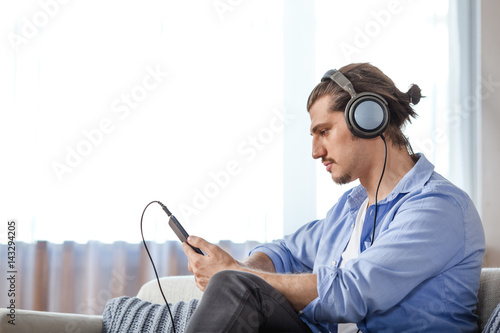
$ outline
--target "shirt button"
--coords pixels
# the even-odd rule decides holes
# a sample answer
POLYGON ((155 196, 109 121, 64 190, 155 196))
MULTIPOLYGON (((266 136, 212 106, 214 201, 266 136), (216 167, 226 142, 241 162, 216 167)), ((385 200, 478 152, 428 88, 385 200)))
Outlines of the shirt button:
POLYGON ((335 267, 336 267, 337 263, 338 262, 334 260, 333 262, 332 260, 332 266, 335 267))
POLYGON ((351 224, 351 227, 349 228, 354 229, 354 224, 351 224))

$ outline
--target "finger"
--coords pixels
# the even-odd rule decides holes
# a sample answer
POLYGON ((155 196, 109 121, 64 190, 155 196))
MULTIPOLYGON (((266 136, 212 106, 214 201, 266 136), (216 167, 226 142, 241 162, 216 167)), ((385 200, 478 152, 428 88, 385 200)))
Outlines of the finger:
POLYGON ((182 248, 186 255, 189 257, 190 253, 190 252, 194 252, 194 250, 185 242, 182 243, 182 248))
POLYGON ((196 285, 198 288, 199 289, 202 291, 204 291, 204 289, 202 285, 200 284, 198 280, 195 280, 196 284, 196 285))
POLYGON ((182 248, 188 258, 188 260, 193 260, 197 257, 193 257, 193 255, 199 255, 199 254, 195 252, 193 248, 187 242, 183 242, 185 243, 182 243, 182 248))
POLYGON ((198 287, 201 291, 205 291, 206 287, 208 283, 206 279, 204 278, 200 278, 195 281, 197 281, 197 285, 198 287))
POLYGON ((204 282, 206 279, 202 277, 198 276, 195 273, 195 278, 194 278, 196 286, 202 291, 204 291, 206 287, 206 283, 204 282))
POLYGON ((199 248, 205 252, 205 253, 209 254, 213 251, 212 250, 215 245, 212 244, 200 237, 194 236, 192 236, 192 235, 188 237, 187 242, 191 245, 195 247, 199 248))
POLYGON ((190 245, 201 248, 206 246, 209 243, 203 239, 203 238, 191 235, 187 238, 187 241, 190 245))
POLYGON ((199 256, 187 243, 182 243, 182 248, 186 255, 188 260, 188 270, 191 272, 193 272, 193 265, 197 265, 194 263, 191 262, 195 260, 196 260, 196 255, 199 256))

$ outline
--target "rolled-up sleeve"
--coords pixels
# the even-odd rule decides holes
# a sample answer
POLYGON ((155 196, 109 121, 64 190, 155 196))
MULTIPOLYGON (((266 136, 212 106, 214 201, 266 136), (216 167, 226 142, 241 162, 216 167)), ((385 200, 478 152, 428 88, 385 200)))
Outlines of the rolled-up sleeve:
POLYGON ((277 273, 297 273, 312 272, 323 230, 323 226, 324 220, 315 220, 305 225, 292 234, 284 237, 284 239, 274 241, 271 243, 260 245, 253 249, 250 253, 259 252, 265 253, 273 262, 277 273))

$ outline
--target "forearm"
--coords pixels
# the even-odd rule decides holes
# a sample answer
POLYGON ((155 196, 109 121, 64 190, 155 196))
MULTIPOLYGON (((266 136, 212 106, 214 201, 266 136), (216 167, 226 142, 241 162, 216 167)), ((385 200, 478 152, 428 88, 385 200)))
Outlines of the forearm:
POLYGON ((300 311, 303 308, 318 296, 317 289, 317 274, 277 274, 273 263, 269 256, 261 252, 255 252, 241 263, 241 270, 247 271, 260 276, 287 298, 287 299, 296 311, 300 311))
POLYGON ((262 272, 264 271, 249 269, 242 266, 241 270, 256 274, 265 280, 285 297, 297 312, 304 308, 318 296, 317 287, 317 274, 281 274, 262 272))

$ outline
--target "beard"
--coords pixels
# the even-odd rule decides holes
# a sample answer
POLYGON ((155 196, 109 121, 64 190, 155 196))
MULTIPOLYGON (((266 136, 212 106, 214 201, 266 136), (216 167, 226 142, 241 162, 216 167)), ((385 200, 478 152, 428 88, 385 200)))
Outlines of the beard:
MULTIPOLYGON (((345 173, 345 174, 339 177, 336 177, 332 175, 331 174, 333 182, 339 185, 344 185, 349 183, 352 182, 352 177, 349 173, 345 173)), ((322 161, 322 163, 327 162, 329 162, 333 164, 336 164, 335 160, 331 158, 323 158, 322 161)))
POLYGON ((352 176, 349 174, 347 173, 339 177, 333 177, 332 175, 332 179, 336 184, 340 185, 344 185, 349 183, 352 182, 352 176))

